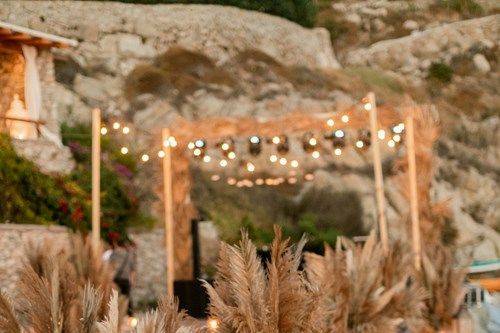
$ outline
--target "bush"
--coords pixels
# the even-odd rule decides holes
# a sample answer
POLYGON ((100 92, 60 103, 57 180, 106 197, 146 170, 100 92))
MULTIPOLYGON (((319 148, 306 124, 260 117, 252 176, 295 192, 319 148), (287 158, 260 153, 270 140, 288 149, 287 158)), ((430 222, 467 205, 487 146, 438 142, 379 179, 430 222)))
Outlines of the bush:
MULTIPOLYGON (((313 0, 112 0, 126 3, 149 4, 213 4, 238 7, 244 9, 257 11, 285 18, 306 27, 313 27, 317 11, 317 7, 313 0)), ((101 1, 109 1, 107 0, 98 0, 101 1)))
POLYGON ((453 10, 465 15, 471 16, 475 16, 483 14, 484 10, 479 3, 474 0, 440 0, 439 3, 440 6, 446 8, 453 10))
POLYGON ((429 69, 429 78, 434 79, 435 79, 442 82, 447 83, 451 82, 453 75, 453 69, 449 66, 443 63, 432 63, 429 69))

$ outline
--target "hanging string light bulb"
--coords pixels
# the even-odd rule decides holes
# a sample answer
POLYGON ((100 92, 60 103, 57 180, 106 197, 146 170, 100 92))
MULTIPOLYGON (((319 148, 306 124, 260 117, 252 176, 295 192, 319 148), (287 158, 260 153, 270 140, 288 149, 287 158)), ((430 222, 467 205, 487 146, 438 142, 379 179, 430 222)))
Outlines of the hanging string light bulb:
POLYGON ((118 130, 120 127, 121 126, 119 122, 114 122, 112 126, 114 128, 112 129, 118 130))
POLYGON ((281 135, 279 138, 280 140, 278 144, 277 145, 277 149, 278 153, 283 154, 287 154, 289 151, 289 140, 287 136, 285 135, 281 135))
POLYGON ((331 138, 332 142, 334 148, 344 148, 346 144, 345 132, 344 131, 339 129, 334 132, 331 138))
POLYGON ((124 126, 122 129, 122 133, 124 134, 128 134, 130 132, 130 128, 128 126, 124 126))
POLYGON ((100 131, 102 135, 106 135, 108 133, 108 129, 106 127, 102 127, 100 131))
POLYGON ((371 132, 367 130, 363 129, 362 129, 358 131, 358 138, 355 144, 358 149, 365 149, 369 147, 371 143, 371 132))
POLYGON ((200 158, 204 160, 205 162, 206 145, 206 141, 202 139, 198 139, 194 141, 194 149, 192 149, 193 154, 195 158, 200 158))
POLYGON ((249 150, 250 154, 254 156, 258 156, 261 152, 262 151, 261 142, 261 138, 257 136, 254 135, 254 136, 249 137, 249 150))
POLYGON ((302 138, 302 146, 304 151, 308 153, 310 153, 315 150, 318 144, 318 142, 313 133, 309 132, 307 134, 306 132, 302 138))

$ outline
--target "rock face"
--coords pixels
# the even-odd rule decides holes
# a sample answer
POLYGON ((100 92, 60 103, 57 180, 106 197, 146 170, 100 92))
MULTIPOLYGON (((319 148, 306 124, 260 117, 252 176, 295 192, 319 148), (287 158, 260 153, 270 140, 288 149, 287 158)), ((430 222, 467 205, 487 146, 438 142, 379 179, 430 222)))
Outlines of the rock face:
POLYGON ((37 140, 12 140, 13 145, 17 153, 21 156, 35 163, 43 173, 50 174, 61 174, 65 175, 70 173, 76 165, 69 148, 64 146, 60 147, 53 142, 45 139, 39 139, 37 140))
POLYGON ((121 58, 147 58, 163 52, 173 45, 177 45, 206 54, 217 61, 224 61, 244 49, 256 49, 264 52, 284 63, 316 67, 334 68, 338 67, 329 40, 328 34, 321 29, 307 30, 287 20, 253 11, 246 11, 231 7, 188 5, 162 5, 152 6, 97 2, 67 2, 55 3, 51 1, 1 1, 0 12, 3 18, 9 22, 71 38, 82 40, 79 50, 82 55, 94 65, 101 65, 114 72, 127 69, 126 63, 120 63, 121 58))

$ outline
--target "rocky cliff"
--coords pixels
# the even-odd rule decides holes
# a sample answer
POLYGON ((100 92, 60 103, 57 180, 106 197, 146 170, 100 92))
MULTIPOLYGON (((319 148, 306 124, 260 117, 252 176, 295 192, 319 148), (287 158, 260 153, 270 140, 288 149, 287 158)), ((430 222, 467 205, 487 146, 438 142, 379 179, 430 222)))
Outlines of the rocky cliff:
MULTIPOLYGON (((125 118, 143 133, 136 137, 139 148, 151 145, 145 134, 154 134, 177 113, 191 120, 221 115, 268 117, 299 109, 319 112, 352 104, 369 90, 374 90, 381 102, 400 102, 407 92, 420 102, 436 104, 443 126, 443 136, 438 145, 439 169, 433 190, 435 199, 449 199, 460 243, 467 250, 471 248, 476 258, 499 256, 500 240, 497 232, 500 228, 499 175, 499 111, 498 42, 499 15, 494 15, 468 20, 458 15, 451 17, 436 16, 436 21, 432 23, 432 1, 425 1, 415 8, 412 1, 371 1, 337 2, 332 7, 339 19, 348 21, 357 28, 351 31, 353 38, 341 40, 346 49, 339 50, 342 67, 336 59, 328 35, 324 29, 309 30, 282 19, 259 13, 215 6, 156 5, 152 6, 97 2, 3 1, 0 5, 0 13, 5 21, 80 40, 79 48, 55 52, 56 85, 47 88, 55 103, 50 106, 62 121, 88 121, 90 107, 101 107, 108 118, 125 118), (431 69, 435 63, 453 71, 452 77, 446 82, 433 79, 431 69)), ((316 185, 326 184, 335 189, 343 188, 357 193, 362 209, 362 219, 367 227, 373 223, 374 202, 369 167, 365 160, 356 154, 345 155, 339 173, 318 171, 316 185)), ((389 178, 385 191, 389 200, 388 217, 395 230, 406 209, 389 178)), ((157 179, 154 170, 145 168, 142 182, 153 189, 157 179)))

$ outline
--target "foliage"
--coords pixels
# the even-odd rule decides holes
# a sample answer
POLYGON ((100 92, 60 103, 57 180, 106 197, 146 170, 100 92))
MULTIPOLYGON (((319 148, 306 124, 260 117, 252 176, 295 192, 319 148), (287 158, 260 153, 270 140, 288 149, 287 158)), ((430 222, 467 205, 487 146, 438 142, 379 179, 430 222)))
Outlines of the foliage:
POLYGON ((438 80, 439 81, 444 83, 448 83, 451 82, 453 75, 453 69, 449 66, 443 63, 438 63, 434 62, 436 63, 432 63, 429 69, 429 78, 438 80))
POLYGON ((262 12, 273 15, 280 16, 306 27, 312 27, 314 24, 317 8, 314 1, 310 0, 113 0, 126 3, 157 4, 211 4, 238 7, 244 9, 262 12))
POLYGON ((349 74, 360 77, 367 85, 372 86, 378 87, 400 94, 404 93, 404 90, 400 82, 399 82, 394 78, 384 73, 372 68, 368 67, 351 67, 346 69, 349 74))
POLYGON ((482 7, 477 1, 473 0, 440 0, 439 3, 440 6, 446 8, 456 11, 462 14, 472 16, 476 16, 480 15, 484 13, 484 9, 482 7))

